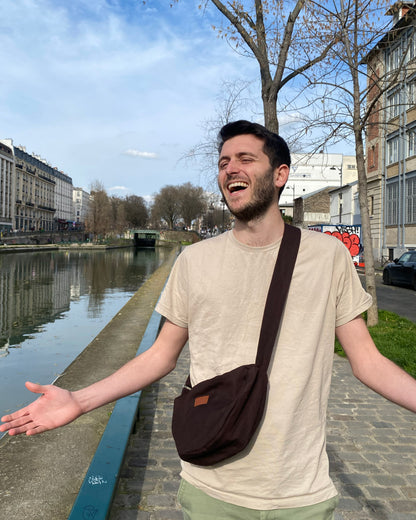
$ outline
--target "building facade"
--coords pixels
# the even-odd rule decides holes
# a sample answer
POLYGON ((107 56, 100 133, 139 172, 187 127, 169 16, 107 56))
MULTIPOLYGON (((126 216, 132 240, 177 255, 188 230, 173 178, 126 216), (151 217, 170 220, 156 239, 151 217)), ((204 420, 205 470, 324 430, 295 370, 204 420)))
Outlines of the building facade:
POLYGON ((56 209, 55 218, 55 228, 67 228, 69 224, 72 224, 74 211, 73 206, 73 189, 72 178, 61 171, 54 168, 55 172, 55 189, 54 204, 56 209))
POLYGON ((329 188, 340 187, 357 179, 357 172, 355 156, 327 153, 305 154, 297 154, 295 153, 291 155, 292 163, 288 181, 279 201, 279 205, 285 215, 294 217, 294 201, 299 198, 329 188))
POLYGON ((358 181, 354 181, 339 188, 329 191, 330 199, 330 224, 355 225, 361 224, 361 220, 358 193, 358 181))
POLYGON ((372 103, 382 90, 383 93, 376 102, 367 126, 367 171, 369 206, 375 259, 381 261, 398 257, 402 252, 416 247, 416 10, 414 2, 396 2, 387 13, 393 17, 393 24, 391 28, 371 51, 366 58, 369 80, 374 86, 369 90, 368 103, 372 103), (381 84, 376 82, 375 78, 382 78, 381 84))
POLYGON ((35 157, 27 153, 23 147, 14 147, 16 162, 15 161, 16 181, 15 220, 15 228, 19 231, 40 231, 38 230, 51 231, 54 227, 54 218, 56 210, 54 197, 56 181, 53 169, 35 157))
POLYGON ((73 217, 73 191, 72 178, 59 170, 51 166, 41 157, 27 153, 24 147, 13 147, 15 159, 15 189, 14 228, 18 231, 49 231, 67 228, 73 217))
POLYGON ((87 220, 89 209, 90 194, 80 187, 73 187, 73 204, 74 214, 73 219, 76 225, 84 225, 87 220))
POLYGON ((294 207, 293 224, 299 227, 306 228, 313 225, 330 223, 330 193, 334 188, 328 187, 296 198, 294 207))
POLYGON ((15 198, 15 166, 14 151, 12 141, 8 139, 0 140, 0 233, 11 232, 14 226, 15 198))

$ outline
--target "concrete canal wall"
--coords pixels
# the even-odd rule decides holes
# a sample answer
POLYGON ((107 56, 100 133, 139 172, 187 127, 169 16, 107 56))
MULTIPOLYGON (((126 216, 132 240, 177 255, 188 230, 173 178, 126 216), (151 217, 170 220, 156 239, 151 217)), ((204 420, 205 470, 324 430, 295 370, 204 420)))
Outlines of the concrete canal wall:
MULTIPOLYGON (((90 463, 105 428, 114 405, 110 404, 81 417, 73 423, 62 428, 32 437, 21 436, 15 437, 5 436, 0 442, 0 520, 12 518, 16 520, 66 520, 70 512, 90 463)), ((177 250, 173 249, 168 259, 140 288, 136 293, 111 321, 62 374, 55 385, 71 390, 76 390, 105 377, 121 366, 135 355, 156 303, 176 257, 177 250)))

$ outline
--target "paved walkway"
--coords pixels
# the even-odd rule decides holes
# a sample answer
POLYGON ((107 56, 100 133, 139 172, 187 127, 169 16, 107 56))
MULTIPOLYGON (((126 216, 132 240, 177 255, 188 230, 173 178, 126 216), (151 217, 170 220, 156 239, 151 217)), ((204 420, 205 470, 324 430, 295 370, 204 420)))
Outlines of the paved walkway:
MULTIPOLYGON (((340 494, 340 504, 336 514, 336 520, 416 520, 416 416, 388 402, 359 383, 352 375, 348 361, 335 356, 333 381, 328 413, 328 451, 331 463, 331 474, 340 494)), ((177 369, 162 381, 151 386, 142 393, 141 415, 137 423, 137 431, 132 435, 129 448, 109 520, 181 520, 182 516, 176 504, 180 467, 170 431, 172 400, 179 392, 187 374, 187 354, 180 358, 177 369)))

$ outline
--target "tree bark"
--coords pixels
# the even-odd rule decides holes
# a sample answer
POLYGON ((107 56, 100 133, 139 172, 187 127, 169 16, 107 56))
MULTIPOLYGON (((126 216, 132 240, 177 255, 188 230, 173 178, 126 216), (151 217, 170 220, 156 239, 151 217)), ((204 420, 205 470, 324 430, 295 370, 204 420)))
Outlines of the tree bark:
POLYGON ((269 130, 278 134, 279 132, 279 122, 277 112, 277 91, 273 87, 271 83, 267 84, 266 80, 262 81, 262 98, 264 115, 264 119, 265 127, 269 130))
POLYGON ((364 147, 362 131, 361 127, 355 129, 355 145, 358 176, 359 198, 361 221, 361 237, 364 250, 365 274, 366 290, 372 297, 373 301, 371 306, 367 312, 367 326, 375 326, 378 322, 378 308, 376 290, 375 263, 374 264, 373 245, 371 231, 371 225, 368 207, 367 180, 364 155, 364 147))

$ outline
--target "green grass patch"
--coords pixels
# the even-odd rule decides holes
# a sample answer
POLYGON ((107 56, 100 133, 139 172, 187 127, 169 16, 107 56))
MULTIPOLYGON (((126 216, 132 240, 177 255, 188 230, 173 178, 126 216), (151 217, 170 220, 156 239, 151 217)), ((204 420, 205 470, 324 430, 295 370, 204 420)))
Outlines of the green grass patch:
MULTIPOLYGON (((375 326, 369 327, 369 331, 377 347, 382 354, 416 378, 416 324, 394 313, 382 310, 379 310, 379 323, 375 326)), ((346 355, 337 339, 335 345, 335 352, 345 358, 346 355)))

